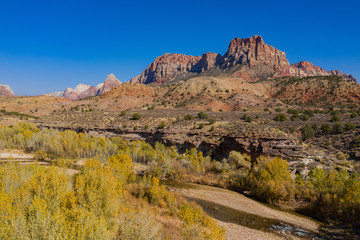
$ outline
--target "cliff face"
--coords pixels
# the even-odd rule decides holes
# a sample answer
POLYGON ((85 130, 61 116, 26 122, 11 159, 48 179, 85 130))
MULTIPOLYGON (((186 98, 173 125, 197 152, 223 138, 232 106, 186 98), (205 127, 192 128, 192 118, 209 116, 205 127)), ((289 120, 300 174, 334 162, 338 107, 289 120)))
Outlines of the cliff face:
POLYGON ((142 74, 137 76, 130 80, 130 82, 135 83, 142 83, 146 84, 151 83, 160 84, 168 81, 183 73, 187 73, 190 72, 195 71, 195 67, 201 58, 200 56, 189 56, 182 54, 168 54, 168 53, 156 58, 153 63, 150 64, 146 70, 144 70, 142 74))
POLYGON ((261 36, 255 36, 251 38, 242 39, 236 38, 231 41, 228 50, 225 54, 222 59, 223 63, 221 64, 222 68, 226 68, 234 66, 238 64, 248 66, 249 68, 253 68, 265 66, 276 73, 283 75, 290 75, 290 66, 285 53, 277 49, 272 46, 265 44, 261 36))
POLYGON ((15 95, 13 91, 10 86, 6 85, 1 85, 0 83, 0 96, 13 96, 15 95))
POLYGON ((335 75, 353 81, 357 81, 352 75, 348 75, 336 70, 327 71, 310 63, 305 61, 290 65, 285 53, 265 43, 260 36, 242 39, 238 38, 232 39, 224 56, 217 53, 205 53, 201 56, 189 56, 182 54, 165 54, 157 58, 139 75, 129 81, 135 83, 153 84, 157 85, 174 79, 182 74, 193 73, 200 73, 215 69, 219 72, 234 68, 232 74, 238 77, 242 77, 246 76, 246 80, 251 81, 256 81, 260 79, 285 76, 303 77, 312 76, 326 76, 335 75))

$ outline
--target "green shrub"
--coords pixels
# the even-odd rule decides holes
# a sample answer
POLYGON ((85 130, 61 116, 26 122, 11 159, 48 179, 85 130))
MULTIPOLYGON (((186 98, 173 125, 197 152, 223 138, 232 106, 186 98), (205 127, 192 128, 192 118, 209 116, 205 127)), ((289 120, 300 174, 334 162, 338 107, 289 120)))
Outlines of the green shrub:
POLYGON ((352 123, 350 122, 348 123, 346 123, 345 126, 345 130, 348 131, 354 129, 355 129, 356 126, 352 123))
POLYGON ((341 122, 337 122, 333 125, 332 130, 333 133, 338 133, 336 134, 343 132, 343 128, 344 128, 343 124, 341 122))
POLYGON ((281 113, 277 115, 276 116, 274 119, 275 121, 280 122, 287 121, 287 117, 286 114, 282 113, 281 113))
POLYGON ((300 119, 303 121, 308 121, 310 118, 311 117, 307 114, 302 114, 299 116, 299 120, 300 119))
POLYGON ((209 125, 210 123, 211 125, 215 123, 216 122, 216 118, 215 117, 212 117, 208 118, 209 125))
POLYGON ((164 129, 166 127, 166 123, 163 121, 159 124, 158 129, 164 129))
POLYGON ((305 115, 306 113, 309 117, 313 117, 315 112, 315 111, 310 109, 306 109, 304 112, 305 115))
POLYGON ((252 122, 252 117, 246 114, 244 114, 241 119, 245 120, 245 122, 250 122, 248 123, 252 122))
POLYGON ((209 116, 205 113, 201 111, 201 112, 198 113, 198 118, 201 119, 207 119, 208 117, 209 116))
POLYGON ((190 120, 194 119, 194 116, 190 114, 186 114, 188 115, 184 116, 184 120, 190 120))
POLYGON ((359 136, 355 138, 354 141, 354 146, 356 147, 360 147, 360 136, 359 136))
POLYGON ((341 121, 341 118, 337 115, 333 115, 330 121, 333 122, 337 122, 341 121))
POLYGON ((142 118, 142 116, 138 113, 134 113, 132 116, 132 120, 138 120, 142 118))
POLYGON ((301 130, 302 140, 305 141, 315 136, 315 131, 313 127, 308 124, 304 126, 301 130))
POLYGON ((321 131, 324 133, 330 133, 331 131, 331 125, 327 123, 323 124, 321 127, 321 131))
POLYGON ((354 111, 352 114, 351 112, 350 118, 354 118, 358 116, 357 115, 354 111))

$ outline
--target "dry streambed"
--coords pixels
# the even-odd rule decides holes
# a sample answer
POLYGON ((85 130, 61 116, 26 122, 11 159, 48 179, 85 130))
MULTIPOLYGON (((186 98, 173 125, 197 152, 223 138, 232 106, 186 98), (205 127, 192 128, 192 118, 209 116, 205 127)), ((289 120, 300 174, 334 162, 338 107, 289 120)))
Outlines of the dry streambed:
POLYGON ((222 226, 226 229, 228 239, 319 239, 327 239, 319 233, 320 224, 312 219, 295 214, 274 209, 246 197, 241 194, 235 192, 214 187, 205 186, 196 184, 180 184, 167 181, 163 183, 168 186, 171 191, 177 192, 189 200, 194 201, 199 205, 222 226))

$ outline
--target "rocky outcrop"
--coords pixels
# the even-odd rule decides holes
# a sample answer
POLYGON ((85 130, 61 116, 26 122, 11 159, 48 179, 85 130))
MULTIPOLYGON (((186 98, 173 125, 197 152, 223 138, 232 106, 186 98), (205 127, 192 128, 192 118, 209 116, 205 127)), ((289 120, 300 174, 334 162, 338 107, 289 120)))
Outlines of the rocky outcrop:
POLYGON ((110 90, 120 85, 121 83, 122 82, 118 80, 115 75, 111 73, 111 74, 108 75, 103 84, 99 84, 97 87, 99 90, 97 94, 100 95, 101 95, 110 90))
POLYGON ((231 41, 227 51, 223 57, 221 67, 224 68, 228 68, 239 64, 242 65, 248 66, 249 68, 266 67, 279 75, 286 75, 286 76, 290 74, 290 66, 285 53, 265 43, 264 42, 261 36, 255 36, 251 38, 242 39, 236 38, 231 41))
POLYGON ((64 97, 71 100, 77 100, 93 96, 101 95, 110 90, 121 84, 121 82, 117 79, 115 75, 111 73, 107 77, 104 82, 99 84, 95 87, 91 85, 83 84, 79 84, 73 89, 69 87, 66 90, 62 92, 56 92, 50 93, 48 94, 57 97, 64 97))
POLYGON ((201 58, 200 56, 189 56, 182 54, 171 54, 167 53, 157 58, 150 64, 146 70, 144 70, 142 74, 137 76, 130 80, 130 82, 135 83, 139 83, 150 84, 148 83, 160 84, 168 81, 173 79, 182 73, 186 73, 195 71, 194 69, 201 58))
POLYGON ((213 68, 217 65, 222 63, 222 57, 220 54, 214 53, 204 53, 198 63, 197 66, 198 71, 201 72, 213 68))
POLYGON ((0 84, 0 96, 13 96, 15 95, 13 91, 10 86, 6 85, 4 85, 0 84))
POLYGON ((335 70, 327 71, 318 66, 315 66, 311 63, 307 61, 301 61, 301 62, 293 64, 290 67, 290 72, 291 76, 299 77, 320 76, 332 76, 330 75, 338 76, 351 81, 355 81, 356 83, 356 79, 351 75, 349 75, 345 73, 340 72, 339 70, 335 70))

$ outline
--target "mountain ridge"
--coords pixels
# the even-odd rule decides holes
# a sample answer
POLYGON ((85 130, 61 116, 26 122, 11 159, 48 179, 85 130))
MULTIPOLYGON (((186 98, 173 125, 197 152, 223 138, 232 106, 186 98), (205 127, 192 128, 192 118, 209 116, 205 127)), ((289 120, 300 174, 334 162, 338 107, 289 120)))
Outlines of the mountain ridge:
POLYGON ((235 38, 231 40, 226 53, 222 55, 218 53, 205 53, 201 56, 196 56, 174 53, 167 53, 158 57, 140 74, 130 80, 131 83, 139 83, 159 85, 177 78, 191 74, 193 76, 211 70, 215 70, 218 72, 224 72, 233 68, 232 76, 245 76, 251 81, 276 77, 289 76, 303 77, 312 76, 328 76, 335 75, 353 81, 357 81, 353 76, 343 73, 338 70, 333 70, 327 71, 319 67, 314 66, 311 62, 303 61, 290 65, 285 53, 264 42, 262 37, 256 35, 249 38, 235 38))

